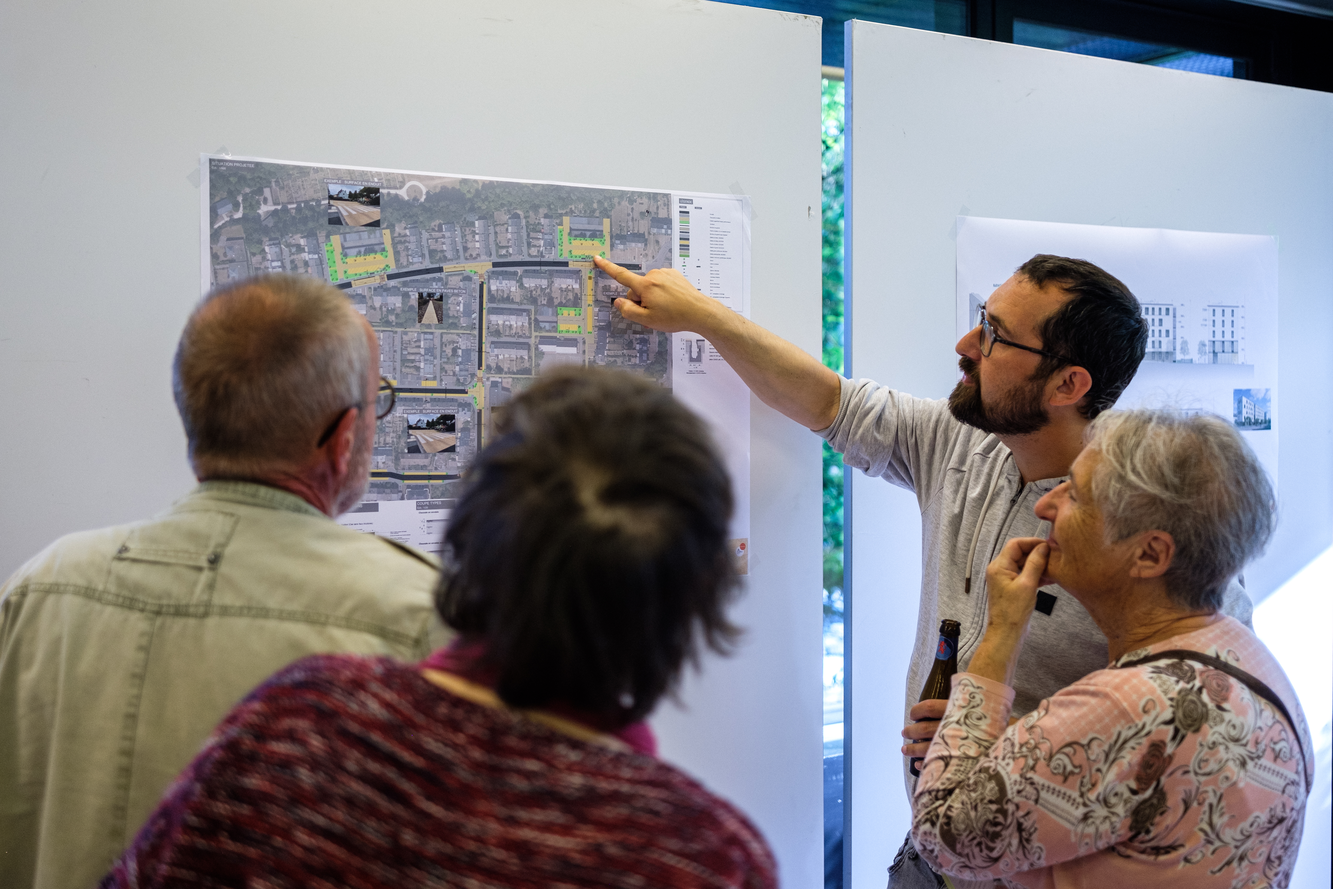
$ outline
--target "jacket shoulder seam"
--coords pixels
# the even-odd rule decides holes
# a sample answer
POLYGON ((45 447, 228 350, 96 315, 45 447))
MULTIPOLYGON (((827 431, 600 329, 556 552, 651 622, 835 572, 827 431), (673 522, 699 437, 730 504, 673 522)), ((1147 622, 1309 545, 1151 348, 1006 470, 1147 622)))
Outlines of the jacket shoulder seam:
POLYGON ((285 609, 257 606, 157 603, 79 585, 55 583, 28 583, 26 587, 25 596, 34 592, 61 595, 72 595, 102 604, 151 615, 188 618, 227 617, 243 618, 247 617, 346 629, 376 636, 401 645, 412 646, 421 634, 420 630, 411 632, 369 621, 329 613, 292 609, 285 609))

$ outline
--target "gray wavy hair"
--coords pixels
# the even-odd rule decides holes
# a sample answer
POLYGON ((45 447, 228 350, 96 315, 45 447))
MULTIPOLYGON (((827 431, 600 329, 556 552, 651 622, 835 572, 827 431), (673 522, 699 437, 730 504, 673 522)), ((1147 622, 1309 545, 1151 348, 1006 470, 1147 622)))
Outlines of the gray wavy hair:
POLYGON ((1176 604, 1192 611, 1217 611, 1228 582, 1269 543, 1276 521, 1274 495, 1270 480, 1255 455, 1233 427, 1218 416, 1158 410, 1131 410, 1104 412, 1092 422, 1086 435, 1087 446, 1097 450, 1102 458, 1091 478, 1092 496, 1103 517, 1107 543, 1115 543, 1152 528, 1170 533, 1175 543, 1175 555, 1164 577, 1169 598, 1176 604))
POLYGON ((322 430, 342 409, 365 402, 371 354, 366 332, 344 293, 319 280, 291 274, 270 274, 213 290, 195 308, 182 334, 173 365, 173 392, 189 443, 190 460, 199 476, 241 479, 300 461, 313 449, 322 430))

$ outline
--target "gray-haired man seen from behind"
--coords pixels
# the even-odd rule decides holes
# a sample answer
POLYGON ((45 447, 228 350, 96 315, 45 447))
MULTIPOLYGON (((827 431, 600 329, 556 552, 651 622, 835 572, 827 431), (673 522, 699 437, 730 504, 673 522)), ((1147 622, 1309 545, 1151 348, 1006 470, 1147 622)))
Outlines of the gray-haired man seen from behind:
POLYGON ((173 385, 199 486, 157 519, 66 536, 33 558, 0 588, 0 887, 92 886, 123 849, 173 778, 189 762, 221 716, 270 673, 309 653, 342 652, 420 658, 447 640, 431 604, 439 563, 420 552, 343 528, 330 519, 358 502, 366 491, 377 414, 393 396, 378 377, 378 346, 372 330, 339 291, 313 279, 277 274, 217 290, 204 299, 186 324, 175 358, 173 385))

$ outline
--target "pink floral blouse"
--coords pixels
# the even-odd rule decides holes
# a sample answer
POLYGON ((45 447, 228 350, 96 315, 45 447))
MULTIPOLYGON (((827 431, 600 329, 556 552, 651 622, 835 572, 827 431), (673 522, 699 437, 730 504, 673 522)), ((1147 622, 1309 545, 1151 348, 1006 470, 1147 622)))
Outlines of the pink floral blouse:
MULTIPOLYGON (((1226 673, 1186 660, 1161 660, 1130 668, 1098 670, 1043 701, 1035 710, 1008 727, 1014 689, 968 673, 956 675, 948 707, 927 756, 914 795, 913 841, 919 851, 936 869, 968 880, 999 878, 1005 885, 1033 887, 1255 887, 1287 885, 1296 859, 1313 768, 1275 708, 1226 673)), ((1213 655, 1257 677, 1279 695, 1296 721, 1307 757, 1313 750, 1304 716, 1289 681, 1265 645, 1239 622, 1227 616, 1211 626, 1122 656, 1125 662, 1158 650, 1187 649, 1213 655)))

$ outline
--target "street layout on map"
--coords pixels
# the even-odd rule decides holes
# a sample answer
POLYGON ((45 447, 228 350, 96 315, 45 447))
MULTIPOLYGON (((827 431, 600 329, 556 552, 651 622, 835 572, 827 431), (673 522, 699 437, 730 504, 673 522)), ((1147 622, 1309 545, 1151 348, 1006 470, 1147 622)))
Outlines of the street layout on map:
POLYGON ((601 255, 635 270, 672 266, 674 248, 670 194, 498 180, 463 179, 212 157, 208 160, 210 283, 220 284, 267 272, 285 271, 315 276, 345 290, 380 338, 380 370, 399 392, 394 410, 377 428, 368 501, 447 501, 471 456, 489 437, 495 410, 528 385, 540 370, 562 364, 610 366, 642 374, 670 388, 673 362, 670 337, 625 321, 611 304, 625 289, 592 267, 592 256, 601 255))

